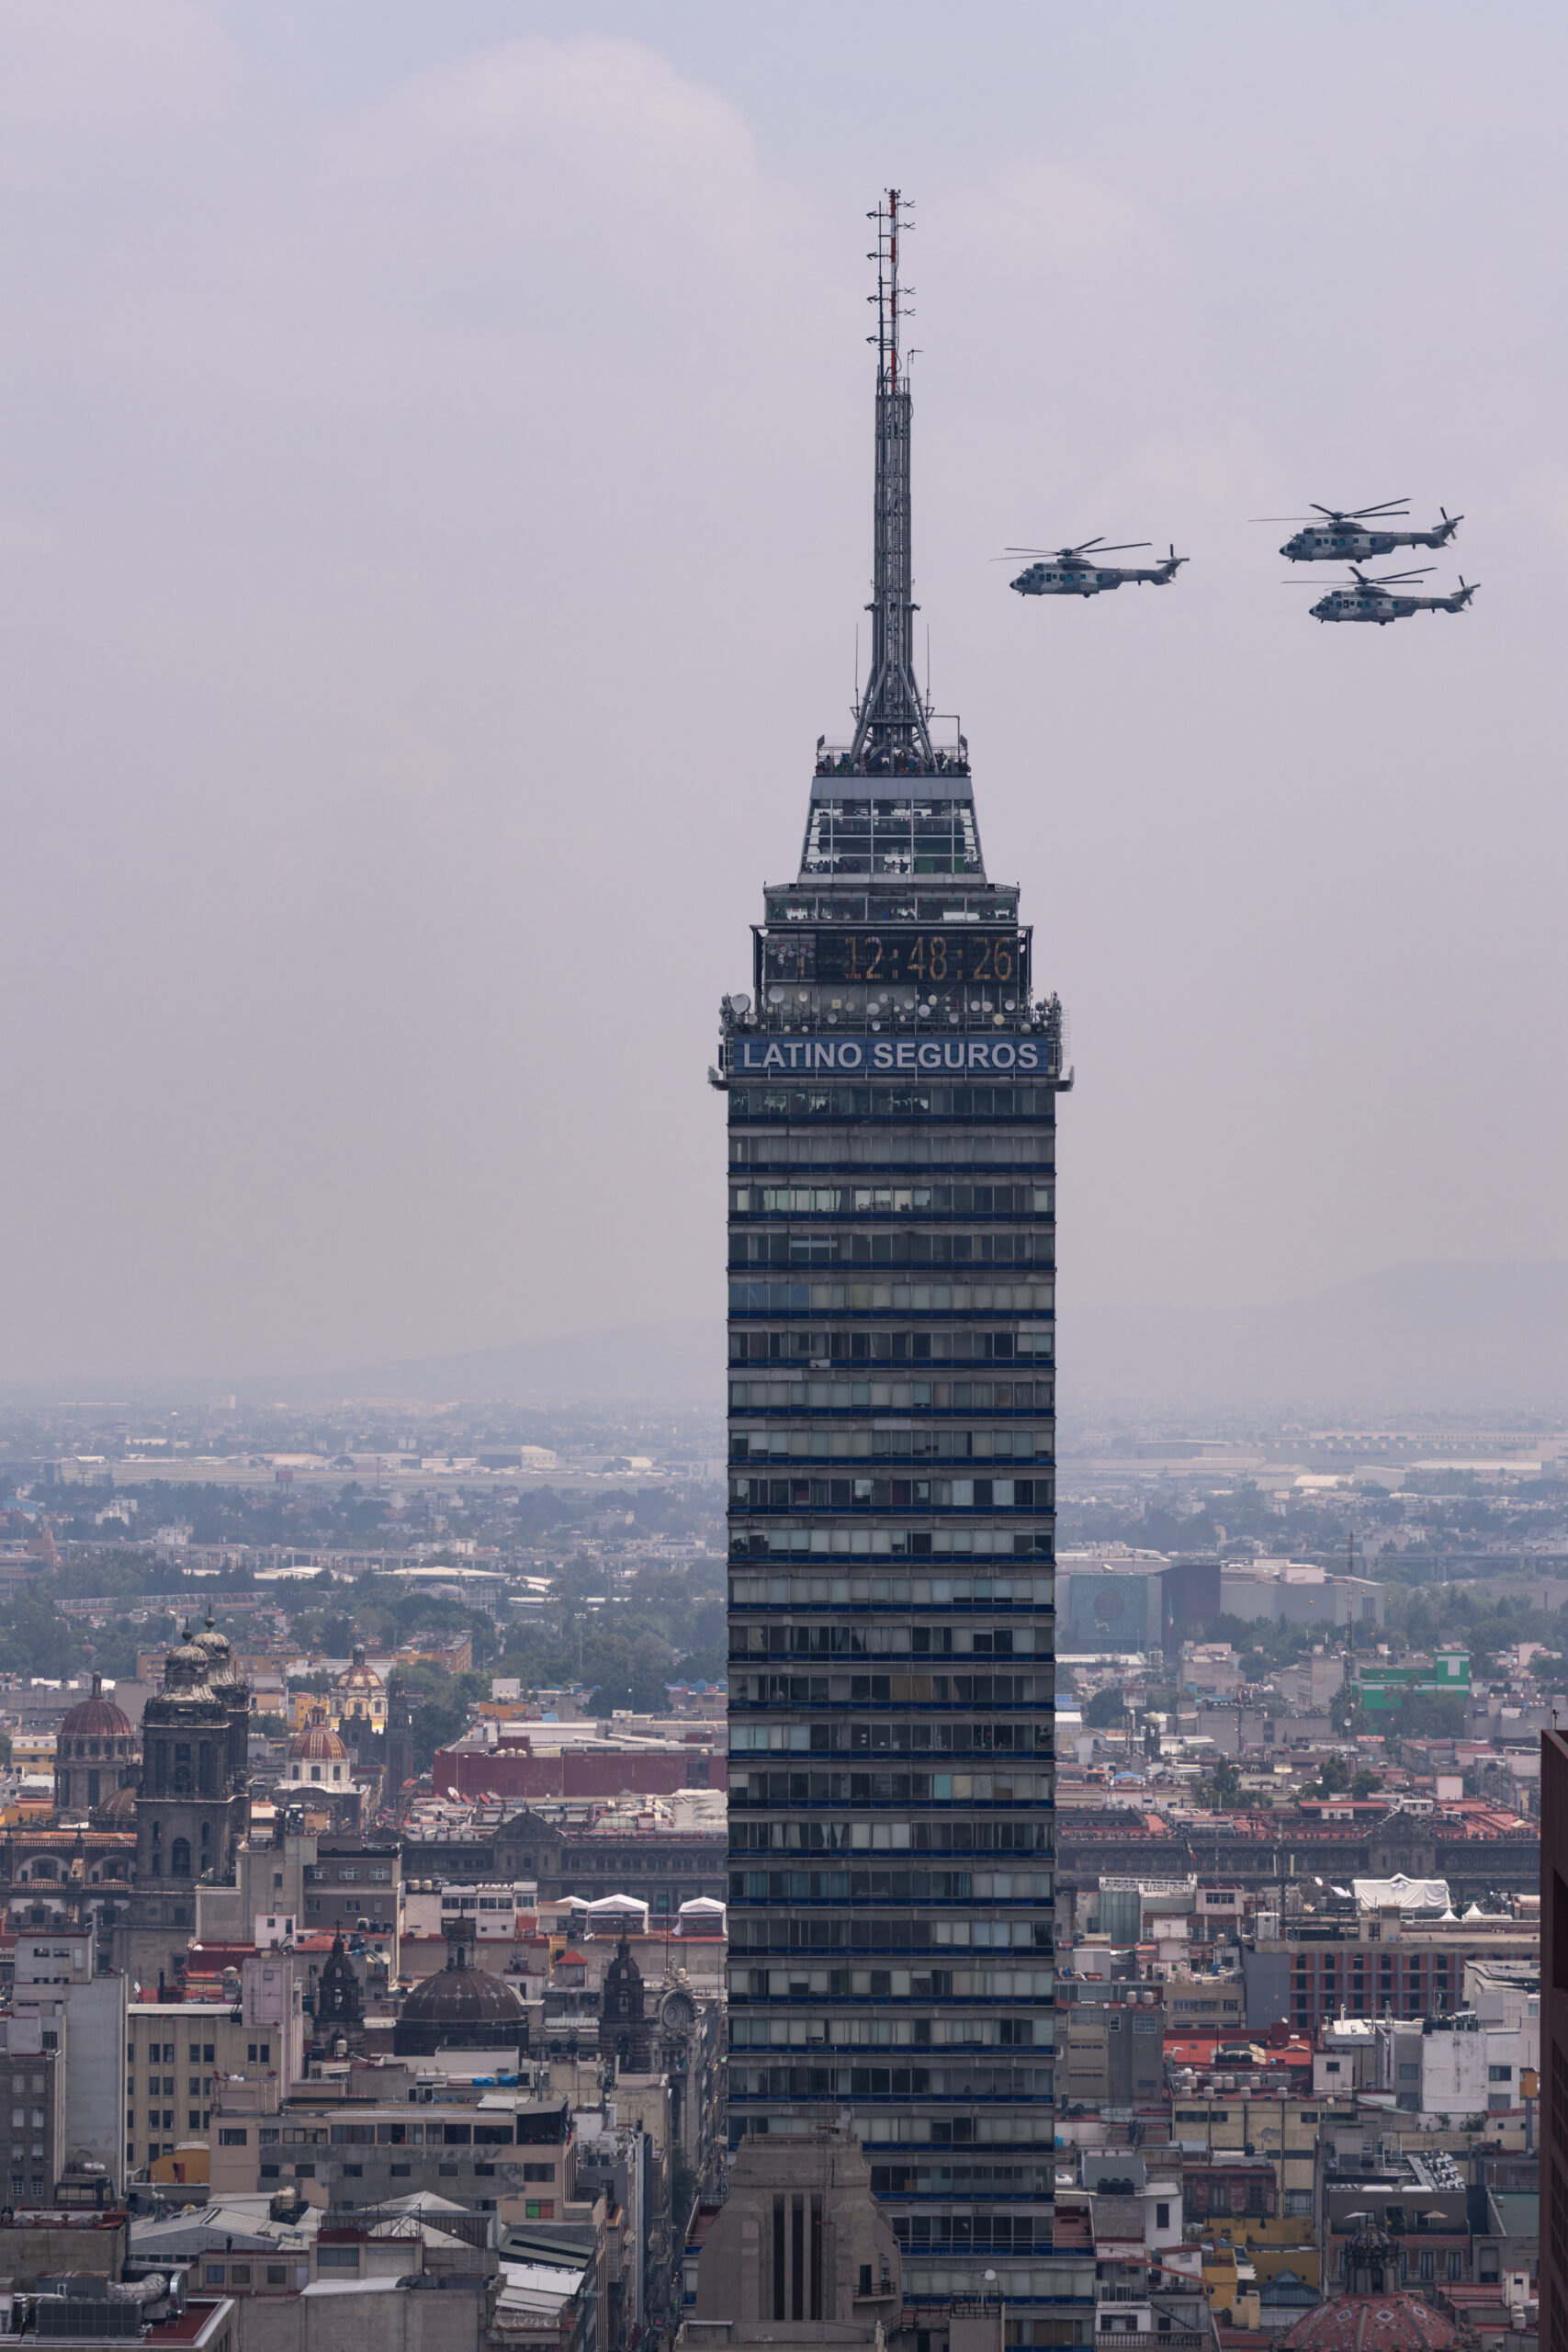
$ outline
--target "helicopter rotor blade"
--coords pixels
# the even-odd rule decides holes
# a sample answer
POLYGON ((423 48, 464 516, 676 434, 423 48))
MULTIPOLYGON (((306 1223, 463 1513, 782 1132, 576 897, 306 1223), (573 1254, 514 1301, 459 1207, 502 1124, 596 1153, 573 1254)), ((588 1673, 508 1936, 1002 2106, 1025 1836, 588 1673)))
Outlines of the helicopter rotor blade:
POLYGON ((1410 501, 1407 493, 1365 508, 1348 511, 1347 519, 1358 519, 1408 511, 1410 501))

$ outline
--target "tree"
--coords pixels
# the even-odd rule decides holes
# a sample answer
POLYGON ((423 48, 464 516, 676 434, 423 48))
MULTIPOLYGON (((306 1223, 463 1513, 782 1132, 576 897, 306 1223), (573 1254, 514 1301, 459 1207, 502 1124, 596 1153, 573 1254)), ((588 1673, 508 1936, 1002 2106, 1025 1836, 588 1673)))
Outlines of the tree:
POLYGON ((1206 1782, 1208 1803, 1216 1810, 1228 1810, 1235 1805, 1240 1795, 1240 1774, 1237 1766, 1230 1758, 1222 1755, 1215 1758, 1206 1782))
POLYGON ((1129 1710, 1127 1698, 1123 1690, 1116 1687, 1106 1687, 1089 1699, 1082 1709, 1082 1718, 1086 1726, 1098 1729, 1122 1724, 1129 1710))

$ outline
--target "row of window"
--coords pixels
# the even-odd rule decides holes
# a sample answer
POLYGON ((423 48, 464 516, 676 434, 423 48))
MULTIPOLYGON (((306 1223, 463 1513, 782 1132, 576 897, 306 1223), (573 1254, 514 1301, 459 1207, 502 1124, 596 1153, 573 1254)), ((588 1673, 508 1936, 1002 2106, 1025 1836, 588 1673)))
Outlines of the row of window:
MULTIPOLYGON (((1051 2092, 1055 2075, 1049 2069, 920 2066, 750 2066, 735 2064, 727 2069, 728 2094, 732 2101, 759 2097, 799 2098, 857 2096, 895 2098, 1035 2099, 1051 2092)), ((1032 2121, 1028 2124, 1026 2144, 1047 2144, 1045 2135, 1032 2121)))
POLYGON ((973 1606, 990 1606, 994 1609, 1046 1609, 1056 1600, 1055 1576, 732 1576, 728 1580, 728 1605, 733 1609, 969 1609, 973 1606))
MULTIPOLYGON (((1043 1757, 1054 1752, 1054 1710, 1047 1709, 1036 1721, 1018 1726, 982 1722, 869 1724, 841 1717, 814 1723, 731 1724, 728 1733, 729 1755, 761 1754, 826 1757, 829 1755, 917 1754, 927 1756, 1013 1753, 1043 1757)), ((1049 1782, 1035 1789, 1036 1797, 1051 1796, 1049 1782)))
MULTIPOLYGON (((1008 2245, 1028 2247, 1032 2232, 1037 2251, 1051 2250, 1051 2215, 969 2214, 899 2216, 894 2225, 900 2244, 920 2252, 932 2247, 954 2251, 967 2246, 999 2250, 1008 2245)), ((991 2167, 957 2166, 908 2168, 873 2167, 874 2194, 891 2194, 895 2170, 904 2194, 935 2195, 990 2193, 995 2185, 991 2167)), ((1027 2336, 1012 2333, 1016 2323, 1009 2322, 1008 2345, 1025 2342, 1040 2345, 1064 2345, 1084 2340, 1070 2331, 1083 2323, 1060 2321, 1026 2323, 1032 2330, 1027 2336)), ((1047 2185, 1046 2176, 1029 2174, 1032 2185, 1026 2193, 1043 2194, 1047 2185)))
MULTIPOLYGON (((871 922, 880 923, 947 922, 1011 922, 1017 920, 1018 904, 1016 891, 987 884, 973 897, 943 890, 942 895, 917 897, 908 890, 865 896, 836 890, 818 897, 794 885, 788 896, 769 897, 766 901, 766 918, 769 924, 819 920, 837 925, 871 922)), ((847 753, 818 745, 818 775, 851 774, 847 753)), ((906 804, 911 813, 919 805, 911 788, 905 803, 884 797, 869 802, 874 815, 890 815, 906 804)), ((926 774, 968 774, 962 758, 938 752, 938 768, 926 774)), ((877 774, 893 774, 893 769, 878 769, 877 774)))
MULTIPOLYGON (((906 1914, 801 1915, 788 1921, 791 1951, 825 1955, 835 1952, 943 1955, 967 1951, 1043 1955, 1055 1951, 1051 1918, 957 1918, 906 1914)), ((737 1973, 754 1980, 741 1989, 757 1998, 779 1989, 770 1982, 776 1975, 787 1991, 787 1972, 754 1968, 730 1972, 733 1996, 737 1973)), ((732 1935, 731 1950, 740 1948, 732 1935)))
POLYGON ((1050 2018, 980 2016, 893 2017, 853 2014, 830 2017, 737 2017, 729 2020, 728 2038, 730 2048, 919 2048, 949 2047, 1050 2049, 1054 2046, 1054 2022, 1050 2018))
MULTIPOLYGON (((872 1771, 864 1772, 795 1770, 731 1770, 728 1775, 728 1801, 731 1811, 800 1804, 1035 1804, 1052 1796, 1052 1775, 1019 1770, 944 1772, 872 1771)), ((870 1726, 867 1735, 874 1739, 877 1734, 902 1726, 870 1726)))
MULTIPOLYGON (((1053 1826, 1048 1820, 991 1823, 851 1821, 847 1820, 784 1820, 731 1823, 728 1840, 731 1852, 856 1852, 1048 1854, 1053 1844, 1053 1826)), ((1157 2030, 1161 2021, 1156 2017, 1146 2021, 1157 2030)))
MULTIPOLYGON (((728 1315, 834 1313, 1046 1313, 1055 1311, 1053 1282, 971 1283, 815 1283, 748 1281, 728 1283, 728 1315)), ((1007 1360, 1033 1356, 1035 1337, 1049 1342, 1050 1333, 1027 1331, 1006 1335, 1008 1346, 999 1345, 1003 1334, 983 1335, 998 1343, 980 1351, 955 1350, 955 1356, 972 1353, 976 1360, 1007 1360)), ((1052 1353, 1048 1344, 1037 1351, 1044 1357, 1052 1353)))
MULTIPOLYGON (((950 1527, 920 1531, 901 1527, 863 1527, 731 1529, 728 1545, 729 1560, 782 1561, 811 1555, 824 1562, 850 1563, 863 1558, 954 1563, 977 1559, 1050 1560, 1054 1555, 1054 1536, 1044 1528, 950 1527)), ((1043 1581, 1055 1590, 1050 1579, 1010 1578, 1017 1600, 1027 1597, 1019 1586, 1031 1587, 1037 1600, 1047 1599, 1037 1590, 1043 1581)))
POLYGON ((760 1902, 858 1902, 871 1900, 1041 1902, 1054 1897, 1054 1873, 919 1870, 903 1871, 832 1870, 809 1871, 731 1871, 728 1883, 729 1900, 736 1904, 760 1902))
POLYGON ((1049 1218, 1055 1215, 1054 1184, 977 1185, 966 1184, 731 1186, 729 1196, 730 1216, 931 1216, 1010 1214, 1049 1218))
POLYGON ((729 1657, 1006 1657, 1052 1655, 1054 1628, 1031 1624, 991 1626, 976 1623, 923 1625, 908 1623, 827 1623, 819 1624, 773 1621, 762 1623, 737 1623, 731 1627, 728 1647, 729 1657))
POLYGON ((845 1083, 732 1085, 728 1091, 728 1116, 732 1124, 759 1118, 907 1119, 1015 1118, 1040 1122, 1049 1128, 1055 1122, 1055 1088, 1020 1084, 964 1085, 932 1084, 910 1078, 895 1084, 845 1083))
MULTIPOLYGON (((1055 1338, 1050 1329, 970 1329, 937 1325, 918 1329, 836 1329, 789 1328, 773 1330, 731 1329, 728 1338, 730 1365, 792 1364, 814 1369, 850 1364, 924 1367, 939 1364, 1019 1365, 1026 1371, 1053 1361, 1055 1338)), ((810 1289, 809 1285, 783 1285, 787 1289, 810 1289)))
MULTIPOLYGON (((877 1968, 844 1966, 818 1967, 804 1960, 785 1967, 733 1966, 728 1973, 728 1992, 737 1999, 821 1997, 829 1999, 869 1998, 886 2001, 926 2000, 1046 2000, 1055 1992, 1053 1967, 935 1966, 877 1968)), ((750 1920, 741 1923, 730 1942, 738 1950, 789 1951, 792 1942, 790 1924, 750 1920)), ((1055 2021, 1046 2018, 1047 2042, 1055 2021)))
MULTIPOLYGON (((731 1273, 766 1270, 776 1274, 810 1268, 1010 1269, 1026 1268, 1050 1272, 1055 1262, 1055 1230, 952 1233, 917 1228, 891 1233, 826 1228, 790 1231, 779 1229, 729 1230, 727 1265, 731 1273)), ((971 1294, 958 1304, 984 1305, 971 1294)))
POLYGON ((787 1376, 729 1381, 729 1402, 732 1411, 842 1412, 854 1410, 918 1411, 1050 1412, 1055 1403, 1053 1380, 807 1378, 787 1376))
POLYGON ((1032 1430, 957 1430, 927 1423, 919 1428, 879 1430, 852 1424, 845 1430, 779 1430, 739 1428, 728 1433, 730 1463, 828 1463, 831 1461, 877 1463, 1052 1463, 1055 1430, 1049 1425, 1032 1430))
POLYGON ((783 1477, 732 1476, 728 1484, 730 1512, 786 1512, 811 1510, 914 1510, 918 1511, 995 1510, 1049 1510, 1054 1507, 1054 1478, 847 1476, 783 1477))
POLYGON ((728 1687, 730 1709, 776 1704, 922 1705, 963 1705, 984 1709, 1036 1706, 1055 1709, 1055 1673, 1037 1676, 984 1675, 824 1675, 776 1674, 730 1676, 728 1687))

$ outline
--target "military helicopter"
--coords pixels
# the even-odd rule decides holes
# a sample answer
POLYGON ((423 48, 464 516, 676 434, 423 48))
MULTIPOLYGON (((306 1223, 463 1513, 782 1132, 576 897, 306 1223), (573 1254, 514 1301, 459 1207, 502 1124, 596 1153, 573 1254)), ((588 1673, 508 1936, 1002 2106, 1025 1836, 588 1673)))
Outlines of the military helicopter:
POLYGON ((1370 622, 1382 626, 1425 610, 1460 613, 1467 608, 1480 583, 1465 583, 1461 575, 1458 590, 1446 596, 1398 593, 1405 583, 1424 576, 1436 567, 1426 567, 1406 573, 1371 578, 1352 563, 1353 581, 1333 588, 1311 608, 1311 616, 1324 622, 1370 622))
POLYGON ((1440 507, 1441 523, 1427 530, 1403 530, 1387 527, 1408 514, 1408 501, 1399 498, 1360 510, 1332 510, 1313 503, 1314 514, 1325 519, 1319 523, 1298 517, 1252 518, 1261 522, 1301 522, 1304 525, 1279 550, 1292 561, 1364 560, 1390 554, 1404 547, 1438 548, 1449 543, 1463 515, 1451 517, 1440 507))
POLYGON ((1120 543, 1106 548, 1099 537, 1074 547, 1050 550, 1011 547, 998 561, 1020 553, 1040 557, 1009 583, 1021 595, 1076 595, 1087 597, 1130 583, 1168 584, 1188 558, 1176 558, 1173 543, 1168 558, 1148 568, 1109 566, 1101 560, 1110 554, 1152 545, 1148 542, 1120 543))

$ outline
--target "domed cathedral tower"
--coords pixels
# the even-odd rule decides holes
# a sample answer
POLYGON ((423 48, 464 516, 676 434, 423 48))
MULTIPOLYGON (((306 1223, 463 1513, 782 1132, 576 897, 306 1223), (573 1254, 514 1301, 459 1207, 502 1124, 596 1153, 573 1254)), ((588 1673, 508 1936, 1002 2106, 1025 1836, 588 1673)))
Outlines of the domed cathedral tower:
POLYGON ((148 1982, 182 1958, 195 1926, 195 1885, 204 1874, 226 1877, 240 1842, 248 1832, 250 1807, 243 1772, 236 1776, 232 1764, 234 1711, 228 1686, 212 1687, 213 1651, 190 1638, 189 1628, 166 1658, 162 1690, 144 1707, 142 1781, 136 1805, 135 1886, 125 1928, 117 1940, 117 1965, 148 1982))
POLYGON ((368 1666, 364 1644, 354 1645, 350 1668, 335 1680, 335 1699, 339 1729, 354 1747, 358 1745, 357 1736, 350 1736, 347 1726, 355 1716, 361 1716, 371 1733, 379 1734, 385 1729, 387 1712, 386 1687, 380 1676, 368 1666))
POLYGON ((56 1745, 55 1801, 59 1813, 77 1815, 93 1812, 124 1788, 134 1784, 137 1774, 137 1743, 133 1728, 121 1708, 103 1694, 101 1676, 95 1672, 91 1696, 69 1711, 61 1726, 56 1745))
POLYGON ((248 1743, 252 1690, 241 1673, 229 1640, 218 1631, 209 1610, 203 1631, 195 1636, 194 1646, 203 1651, 209 1660, 208 1684, 223 1701, 229 1712, 229 1769, 234 1787, 249 1787, 248 1743))
POLYGON ((615 2065, 618 2071, 642 2075, 651 2069, 650 2029, 645 2016, 645 1984, 639 1969, 624 1933, 613 1960, 604 1975, 599 2036, 599 2053, 602 2064, 615 2065))

